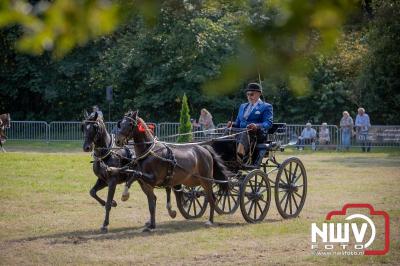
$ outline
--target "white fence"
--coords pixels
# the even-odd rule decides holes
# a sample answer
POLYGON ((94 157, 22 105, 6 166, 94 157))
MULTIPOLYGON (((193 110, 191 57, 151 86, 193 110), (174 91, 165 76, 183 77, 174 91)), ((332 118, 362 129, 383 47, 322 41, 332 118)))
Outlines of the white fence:
MULTIPOLYGON (((48 123, 44 121, 11 121, 11 127, 6 129, 6 134, 9 140, 53 141, 80 141, 84 138, 81 129, 81 122, 75 121, 56 121, 48 123)), ((400 126, 396 125, 392 126, 388 126, 374 125, 369 131, 366 141, 370 145, 374 147, 400 147, 400 126)), ((153 123, 155 130, 155 135, 161 140, 172 142, 176 142, 178 137, 179 129, 179 123, 167 122, 161 123, 153 123)), ((279 139, 282 143, 297 142, 305 125, 287 124, 285 132, 282 132, 275 135, 275 139, 279 139)), ((342 139, 341 130, 335 125, 328 125, 330 140, 327 146, 338 148, 342 147, 342 139)), ((219 136, 223 134, 223 130, 226 124, 222 123, 217 125, 218 131, 208 133, 200 132, 200 128, 194 128, 193 133, 193 140, 198 141, 215 136, 219 136)), ((351 146, 361 146, 362 142, 357 134, 351 137, 351 146)), ((107 131, 112 132, 116 126, 116 122, 106 122, 107 131)), ((318 138, 321 128, 320 124, 311 126, 316 130, 317 135, 316 140, 318 146, 318 138)), ((306 147, 312 144, 306 143, 306 147)))

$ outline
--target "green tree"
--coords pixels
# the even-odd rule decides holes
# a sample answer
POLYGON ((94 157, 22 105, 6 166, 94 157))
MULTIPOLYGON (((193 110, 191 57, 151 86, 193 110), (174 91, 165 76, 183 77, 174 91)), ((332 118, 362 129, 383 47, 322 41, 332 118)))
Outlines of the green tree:
POLYGON ((371 118, 371 122, 377 124, 400 124, 400 64, 400 51, 399 47, 400 39, 400 1, 372 1, 373 5, 373 19, 369 24, 367 35, 368 52, 362 63, 362 72, 357 81, 360 98, 359 105, 363 106, 369 114, 371 118))
POLYGON ((177 141, 181 143, 184 142, 190 142, 192 139, 192 134, 190 134, 192 131, 192 125, 190 119, 189 107, 187 98, 186 94, 184 94, 182 100, 182 106, 180 114, 180 121, 179 134, 183 134, 179 136, 177 141))

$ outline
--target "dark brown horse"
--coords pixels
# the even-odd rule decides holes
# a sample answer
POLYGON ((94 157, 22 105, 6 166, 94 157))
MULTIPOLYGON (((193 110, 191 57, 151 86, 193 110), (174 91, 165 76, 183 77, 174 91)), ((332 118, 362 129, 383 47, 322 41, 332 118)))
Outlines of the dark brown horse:
POLYGON ((134 147, 136 156, 137 168, 132 178, 128 184, 136 179, 144 181, 148 186, 143 187, 148 190, 145 192, 148 197, 150 216, 150 222, 149 229, 156 228, 155 219, 156 199, 153 191, 155 187, 163 186, 170 187, 182 184, 186 186, 193 187, 201 185, 206 192, 207 198, 210 203, 210 215, 209 220, 205 225, 212 225, 215 205, 215 201, 212 189, 213 182, 219 181, 220 189, 228 189, 227 179, 229 172, 219 157, 210 146, 188 145, 183 145, 179 146, 161 143, 155 140, 144 121, 138 117, 137 112, 128 112, 118 124, 119 129, 117 133, 116 140, 118 145, 125 143, 131 139, 134 141, 134 147))
MULTIPOLYGON (((98 179, 96 183, 90 191, 90 195, 98 201, 103 206, 105 206, 105 219, 102 227, 101 228, 101 232, 107 232, 107 227, 109 224, 109 216, 111 208, 117 206, 114 196, 116 185, 127 182, 130 176, 128 174, 121 172, 117 174, 111 174, 106 171, 107 167, 121 167, 127 165, 132 161, 132 157, 128 149, 116 149, 114 148, 112 136, 108 133, 104 123, 101 119, 97 119, 99 114, 95 113, 89 117, 85 112, 85 119, 82 123, 82 130, 84 134, 84 140, 83 149, 85 152, 89 152, 93 151, 93 155, 94 159, 93 164, 93 170, 98 179), (108 186, 107 202, 97 196, 96 192, 108 186)), ((167 206, 170 217, 175 218, 176 212, 172 210, 170 200, 171 188, 167 192, 167 206)))
POLYGON ((5 152, 5 148, 4 150, 3 145, 4 144, 7 138, 6 133, 5 135, 5 130, 6 128, 10 128, 11 118, 9 113, 5 113, 0 115, 0 147, 3 152, 5 152))

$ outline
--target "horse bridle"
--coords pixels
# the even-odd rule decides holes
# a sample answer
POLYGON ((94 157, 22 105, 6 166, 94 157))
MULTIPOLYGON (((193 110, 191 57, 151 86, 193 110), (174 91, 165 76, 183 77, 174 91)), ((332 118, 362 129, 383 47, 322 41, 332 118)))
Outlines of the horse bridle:
POLYGON ((94 137, 94 141, 98 139, 99 130, 97 129, 100 127, 100 123, 96 120, 97 121, 87 120, 82 121, 85 123, 86 126, 86 123, 93 124, 95 124, 99 127, 95 129, 96 132, 94 137))

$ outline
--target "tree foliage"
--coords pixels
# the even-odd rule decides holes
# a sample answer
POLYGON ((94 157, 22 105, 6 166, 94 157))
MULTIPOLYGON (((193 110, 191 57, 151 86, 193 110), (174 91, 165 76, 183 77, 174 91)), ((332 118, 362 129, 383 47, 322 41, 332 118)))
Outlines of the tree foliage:
POLYGON ((25 5, 26 1, 12 1, 0 0, 0 80, 0 112, 11 112, 16 120, 78 120, 84 108, 97 104, 106 111, 108 104, 105 100, 105 88, 112 85, 114 90, 114 100, 111 104, 111 119, 116 121, 127 109, 140 109, 146 121, 178 121, 181 104, 180 98, 185 92, 190 100, 189 106, 194 115, 203 107, 211 111, 216 122, 228 121, 235 116, 240 103, 246 100, 242 90, 248 81, 258 81, 259 74, 263 81, 265 99, 274 105, 275 120, 294 123, 338 123, 342 110, 348 110, 354 117, 357 107, 362 106, 367 109, 374 124, 400 123, 396 112, 399 108, 399 3, 394 1, 373 0, 355 1, 319 1, 314 5, 302 0, 272 1, 184 1, 180 0, 164 1, 159 0, 139 1, 116 1, 103 5, 106 1, 51 1, 46 5, 38 1, 28 1, 33 6, 25 5), (39 55, 20 53, 21 42, 29 43, 28 50, 39 55), (92 20, 108 24, 107 30, 96 30, 92 20), (56 20, 59 13, 59 21, 52 26, 48 25, 49 17, 56 20), (29 31, 36 23, 43 23, 37 29, 29 31), (91 14, 100 14, 100 20, 96 20, 91 14), (61 44, 75 34, 68 44, 61 44), (114 14, 118 14, 118 19, 113 19, 114 14), (103 16, 110 18, 102 22, 103 16), (75 29, 85 23, 84 27, 75 29))

